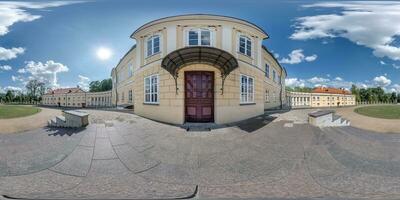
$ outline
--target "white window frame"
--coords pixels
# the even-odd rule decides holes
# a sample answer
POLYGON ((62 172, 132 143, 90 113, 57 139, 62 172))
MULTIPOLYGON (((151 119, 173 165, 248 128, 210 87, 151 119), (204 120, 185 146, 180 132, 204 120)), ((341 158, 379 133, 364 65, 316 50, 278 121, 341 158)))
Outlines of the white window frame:
POLYGON ((148 76, 144 78, 144 103, 147 104, 159 104, 160 95, 159 94, 159 74, 154 74, 149 76, 148 76), (154 90, 152 80, 153 77, 156 77, 156 86, 155 86, 157 91, 155 93, 154 90), (149 92, 147 93, 146 92, 146 79, 149 79, 149 92), (158 95, 155 97, 157 97, 156 101, 153 101, 152 95, 156 95, 154 94, 158 95), (146 94, 150 95, 149 101, 146 101, 146 94))
POLYGON ((240 89, 239 87, 240 93, 240 104, 252 104, 254 103, 254 99, 255 83, 254 77, 242 74, 240 76, 240 89), (242 97, 243 95, 242 86, 244 83, 242 81, 243 78, 241 77, 246 77, 246 86, 245 90, 246 99, 243 99, 242 97), (250 90, 249 80, 252 79, 252 89, 250 94, 249 90, 250 90), (251 101, 249 100, 250 98, 251 96, 251 101))
POLYGON ((254 56, 253 55, 253 45, 254 47, 252 39, 248 36, 244 35, 239 35, 238 40, 237 50, 240 54, 250 57, 254 56), (244 38, 245 40, 244 52, 241 52, 240 49, 241 46, 240 42, 241 38, 244 38), (250 55, 248 55, 248 40, 250 43, 250 55))
POLYGON ((266 76, 269 80, 270 78, 270 65, 267 63, 265 63, 265 78, 266 76))
POLYGON ((271 91, 267 90, 265 92, 265 102, 269 103, 270 101, 270 92, 271 91))
POLYGON ((133 94, 132 90, 129 90, 128 93, 128 102, 131 103, 132 103, 133 98, 133 94))
POLYGON ((128 77, 132 77, 134 73, 134 69, 133 64, 132 62, 129 62, 127 66, 128 70, 128 77))
POLYGON ((186 31, 185 39, 186 43, 186 46, 214 46, 214 31, 210 29, 206 28, 191 28, 186 31), (208 45, 202 45, 201 42, 201 31, 208 31, 210 34, 210 44, 208 45), (189 42, 189 35, 190 31, 196 31, 197 33, 197 44, 195 45, 190 45, 189 42))
POLYGON ((146 47, 146 53, 145 51, 146 57, 150 57, 159 53, 161 53, 162 43, 162 39, 160 38, 162 38, 160 34, 157 34, 153 35, 147 38, 146 43, 145 41, 146 47), (158 45, 159 50, 156 52, 155 53, 154 49, 155 51, 154 46, 155 48, 154 43, 155 38, 158 38, 159 40, 159 47, 158 45), (150 40, 151 42, 151 47, 149 47, 149 46, 148 43, 150 40), (149 48, 150 48, 150 49, 151 50, 149 55, 149 51, 149 48))

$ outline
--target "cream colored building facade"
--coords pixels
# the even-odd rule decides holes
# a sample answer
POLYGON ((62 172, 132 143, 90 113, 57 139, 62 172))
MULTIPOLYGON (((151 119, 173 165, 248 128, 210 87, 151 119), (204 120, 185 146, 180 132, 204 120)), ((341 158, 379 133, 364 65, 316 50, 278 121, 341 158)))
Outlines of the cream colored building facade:
POLYGON ((310 108, 325 107, 334 107, 351 106, 355 106, 356 104, 355 99, 355 95, 354 95, 347 93, 336 93, 338 94, 333 93, 311 92, 313 93, 295 92, 287 92, 288 105, 293 108, 307 108, 312 107, 310 108))
POLYGON ((123 57, 111 73, 113 82, 112 101, 116 106, 133 106, 136 114, 156 120, 174 124, 182 124, 186 122, 214 122, 218 124, 228 123, 245 119, 263 114, 265 109, 280 108, 286 100, 284 81, 287 73, 262 43, 268 36, 261 28, 247 21, 230 17, 211 15, 183 15, 164 18, 147 23, 136 30, 131 36, 137 42, 123 57))
POLYGON ((58 89, 52 90, 42 96, 42 100, 41 104, 46 106, 69 107, 111 107, 111 91, 99 92, 86 92, 79 88, 62 88, 58 89))

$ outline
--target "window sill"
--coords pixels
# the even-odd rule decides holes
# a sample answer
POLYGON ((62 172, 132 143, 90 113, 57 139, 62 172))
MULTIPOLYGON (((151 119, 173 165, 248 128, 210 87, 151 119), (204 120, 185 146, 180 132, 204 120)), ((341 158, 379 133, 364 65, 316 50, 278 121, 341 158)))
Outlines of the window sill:
POLYGON ((143 105, 151 105, 158 106, 159 104, 159 102, 156 103, 144 102, 143 105))
POLYGON ((249 58, 253 60, 253 57, 243 53, 239 51, 237 53, 244 56, 249 58))
POLYGON ((151 55, 148 55, 144 58, 147 59, 148 59, 154 56, 161 54, 161 51, 158 52, 151 55))
POLYGON ((214 47, 214 45, 191 45, 187 44, 186 47, 214 47))
POLYGON ((251 105, 256 105, 256 103, 252 102, 254 103, 241 103, 238 105, 242 106, 251 105))

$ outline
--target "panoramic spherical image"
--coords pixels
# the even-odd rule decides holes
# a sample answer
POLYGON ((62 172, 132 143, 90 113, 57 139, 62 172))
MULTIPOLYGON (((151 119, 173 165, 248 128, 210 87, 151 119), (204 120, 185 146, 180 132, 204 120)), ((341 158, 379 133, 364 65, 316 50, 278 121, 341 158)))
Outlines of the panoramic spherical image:
POLYGON ((11 0, 0 2, 0 199, 256 199, 301 200, 400 199, 400 1, 311 1, 185 0, 144 1, 108 0, 86 1, 11 0))

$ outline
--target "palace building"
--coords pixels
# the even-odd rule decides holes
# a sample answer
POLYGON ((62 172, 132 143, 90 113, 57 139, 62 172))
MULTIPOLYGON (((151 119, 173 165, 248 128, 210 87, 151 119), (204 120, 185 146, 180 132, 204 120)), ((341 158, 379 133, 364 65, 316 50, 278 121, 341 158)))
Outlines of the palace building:
POLYGON ((86 92, 77 86, 76 88, 63 88, 51 90, 42 96, 41 104, 46 106, 69 107, 111 107, 111 91, 99 92, 86 92))
POLYGON ((299 92, 287 92, 288 105, 293 108, 299 108, 322 107, 335 107, 348 106, 352 106, 356 105, 355 96, 348 91, 343 89, 330 88, 324 87, 318 87, 313 89, 311 93, 299 92))
POLYGON ((269 36, 264 30, 252 23, 244 20, 231 17, 212 15, 194 14, 168 17, 149 22, 135 30, 130 37, 137 42, 123 57, 111 73, 113 82, 112 97, 112 103, 120 107, 133 107, 136 114, 148 118, 174 124, 182 124, 186 122, 213 122, 219 124, 234 122, 263 114, 265 109, 281 108, 286 100, 284 81, 287 75, 285 69, 281 66, 263 43, 269 36))

